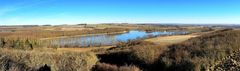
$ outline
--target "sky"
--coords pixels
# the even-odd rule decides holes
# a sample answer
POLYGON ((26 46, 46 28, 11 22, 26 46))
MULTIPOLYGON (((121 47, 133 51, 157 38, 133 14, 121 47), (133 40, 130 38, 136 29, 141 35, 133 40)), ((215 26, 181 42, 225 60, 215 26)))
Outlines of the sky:
POLYGON ((72 24, 87 23, 91 24, 100 23, 174 23, 197 24, 240 24, 240 0, 0 0, 0 25, 42 25, 49 24, 53 25, 64 24, 72 24))

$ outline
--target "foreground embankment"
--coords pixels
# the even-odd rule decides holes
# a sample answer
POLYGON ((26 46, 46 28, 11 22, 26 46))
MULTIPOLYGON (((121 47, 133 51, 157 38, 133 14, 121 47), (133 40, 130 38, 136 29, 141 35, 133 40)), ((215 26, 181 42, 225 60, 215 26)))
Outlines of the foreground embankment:
POLYGON ((55 71, 90 71, 92 67, 96 64, 98 60, 94 53, 88 52, 83 53, 69 52, 60 52, 55 50, 49 49, 45 49, 25 50, 21 50, 11 49, 1 48, 0 51, 0 71, 50 71, 48 70, 55 71))

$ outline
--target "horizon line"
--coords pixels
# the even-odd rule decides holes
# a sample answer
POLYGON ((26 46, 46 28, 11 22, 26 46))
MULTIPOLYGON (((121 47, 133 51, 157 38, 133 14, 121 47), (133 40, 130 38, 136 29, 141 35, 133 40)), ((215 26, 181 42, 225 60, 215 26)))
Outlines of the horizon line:
POLYGON ((86 25, 90 24, 88 25, 99 24, 139 24, 139 25, 143 24, 147 24, 152 25, 150 24, 163 25, 240 25, 240 24, 234 23, 76 23, 74 24, 14 24, 4 25, 0 25, 1 26, 40 26, 49 25, 53 26, 62 25, 75 25, 88 24, 86 25))

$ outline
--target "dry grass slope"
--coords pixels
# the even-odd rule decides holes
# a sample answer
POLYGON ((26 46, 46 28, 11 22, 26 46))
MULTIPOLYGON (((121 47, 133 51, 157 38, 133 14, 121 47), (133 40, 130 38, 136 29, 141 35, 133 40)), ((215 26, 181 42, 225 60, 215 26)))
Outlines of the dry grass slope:
POLYGON ((95 65, 98 60, 94 53, 89 52, 83 53, 66 52, 50 51, 39 51, 35 50, 31 51, 15 50, 9 49, 1 49, 0 52, 0 70, 3 71, 10 71, 13 69, 17 71, 34 71, 39 69, 45 65, 49 66, 52 71, 90 71, 93 66, 95 65))
POLYGON ((159 61, 162 66, 163 69, 173 71, 177 69, 177 70, 182 71, 200 71, 209 70, 211 66, 215 64, 216 62, 220 60, 226 56, 231 55, 234 51, 239 49, 240 45, 239 46, 240 40, 240 31, 238 30, 222 30, 218 31, 208 34, 195 38, 193 38, 185 42, 178 44, 170 46, 168 51, 164 52, 164 54, 162 54, 159 61))

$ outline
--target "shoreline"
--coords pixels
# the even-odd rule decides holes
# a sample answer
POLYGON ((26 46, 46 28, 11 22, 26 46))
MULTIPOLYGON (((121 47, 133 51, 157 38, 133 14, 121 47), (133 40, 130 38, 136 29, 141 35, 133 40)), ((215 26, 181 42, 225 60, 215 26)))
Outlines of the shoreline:
POLYGON ((68 48, 57 48, 57 51, 69 51, 73 52, 71 51, 76 52, 86 52, 100 49, 107 49, 115 47, 115 45, 110 45, 106 46, 94 47, 92 47, 81 48, 75 47, 77 48, 72 47, 68 48))
MULTIPOLYGON (((202 35, 205 34, 212 32, 214 31, 210 31, 208 32, 194 33, 182 35, 175 35, 161 36, 149 38, 143 39, 143 41, 149 41, 154 43, 158 43, 158 45, 166 46, 169 45, 173 44, 180 43, 187 40, 191 38, 197 37, 202 35), (177 38, 179 39, 174 39, 177 38)), ((104 46, 100 46, 81 48, 73 48, 75 47, 67 48, 59 48, 56 50, 65 51, 72 51, 79 52, 83 52, 99 49, 108 49, 113 47, 117 45, 106 45, 104 46)))
MULTIPOLYGON (((96 46, 90 47, 80 48, 76 47, 64 48, 57 48, 58 51, 68 51, 81 52, 85 52, 94 50, 99 49, 108 49, 113 47, 117 45, 106 45, 104 46, 96 46)), ((166 39, 167 38, 168 40, 168 37, 173 37, 184 36, 182 37, 191 35, 193 34, 189 34, 187 35, 177 35, 165 36, 161 36, 150 38, 143 39, 143 41, 148 41, 148 40, 161 38, 162 40, 162 38, 166 39)), ((161 43, 163 43, 162 41, 161 43)))
POLYGON ((48 40, 52 39, 65 38, 77 37, 88 36, 102 35, 107 35, 116 34, 120 34, 128 32, 129 31, 124 31, 120 32, 116 32, 108 33, 104 33, 90 34, 84 34, 80 35, 68 36, 64 36, 56 37, 44 38, 39 39, 41 40, 48 40))

